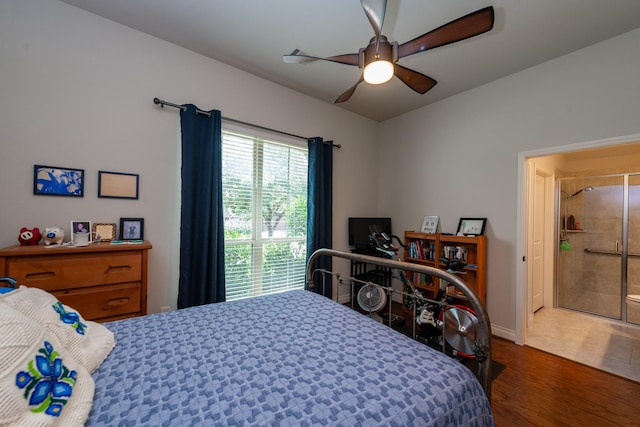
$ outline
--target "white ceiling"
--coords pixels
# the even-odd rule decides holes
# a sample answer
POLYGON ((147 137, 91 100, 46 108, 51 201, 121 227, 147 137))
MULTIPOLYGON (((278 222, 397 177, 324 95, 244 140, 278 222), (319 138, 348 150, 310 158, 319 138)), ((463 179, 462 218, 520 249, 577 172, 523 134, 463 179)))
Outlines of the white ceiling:
MULTIPOLYGON (((494 6, 496 19, 493 31, 467 40, 401 59, 398 63, 434 78, 439 83, 423 96, 414 92, 397 79, 378 86, 361 83, 350 100, 338 106, 378 121, 382 121, 565 54, 640 27, 640 0, 389 0, 382 33, 391 41, 405 42, 455 19, 489 5, 494 6)), ((61 0, 73 5, 287 87, 330 103, 357 81, 361 72, 357 67, 321 61, 304 64, 285 64, 281 57, 297 48, 310 55, 321 57, 357 52, 368 43, 374 32, 357 0, 61 0)))

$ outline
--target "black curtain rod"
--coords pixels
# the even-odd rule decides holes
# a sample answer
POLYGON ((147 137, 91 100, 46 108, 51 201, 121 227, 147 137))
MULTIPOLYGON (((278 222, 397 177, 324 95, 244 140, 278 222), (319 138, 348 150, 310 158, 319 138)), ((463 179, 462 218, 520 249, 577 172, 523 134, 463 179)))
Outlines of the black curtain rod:
MULTIPOLYGON (((222 119, 226 121, 251 127, 283 135, 300 139, 308 141, 310 138, 305 137, 281 131, 242 121, 230 118, 224 117, 223 115, 222 119)), ((157 97, 153 99, 154 104, 159 104, 161 107, 168 106, 186 111, 186 107, 185 106, 169 102, 162 100, 157 97)), ((210 113, 196 108, 196 112, 210 117, 210 113)), ((333 144, 329 141, 325 141, 324 144, 331 144, 337 148, 341 148, 341 144, 333 144)))

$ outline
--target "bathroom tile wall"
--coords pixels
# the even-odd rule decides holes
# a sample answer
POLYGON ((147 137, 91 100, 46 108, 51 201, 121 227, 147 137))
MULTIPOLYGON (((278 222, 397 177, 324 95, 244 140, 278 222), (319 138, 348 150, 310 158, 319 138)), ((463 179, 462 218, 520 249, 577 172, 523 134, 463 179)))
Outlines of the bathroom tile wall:
MULTIPOLYGON (((590 312, 614 318, 620 318, 622 314, 621 305, 621 269, 622 231, 623 177, 617 176, 584 178, 563 181, 560 211, 566 217, 573 215, 577 230, 568 230, 566 234, 571 246, 570 250, 559 250, 558 265, 558 306, 590 312), (587 186, 595 187, 593 191, 584 191, 571 198, 566 197, 587 186)), ((629 239, 628 294, 640 294, 640 255, 640 240, 640 176, 632 176, 630 180, 629 239)), ((629 321, 640 324, 640 305, 629 304, 627 308, 629 321)))

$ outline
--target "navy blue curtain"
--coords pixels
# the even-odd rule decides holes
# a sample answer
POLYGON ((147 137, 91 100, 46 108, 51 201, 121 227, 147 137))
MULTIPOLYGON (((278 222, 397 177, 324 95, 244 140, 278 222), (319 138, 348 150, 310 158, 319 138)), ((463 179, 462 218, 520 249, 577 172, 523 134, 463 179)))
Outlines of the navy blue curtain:
POLYGON ((178 300, 178 308, 182 308, 216 302, 225 301, 224 250, 224 221, 222 199, 222 151, 221 112, 216 110, 209 111, 209 116, 202 113, 193 105, 189 105, 180 112, 182 140, 182 191, 180 253, 180 270, 178 300))
MULTIPOLYGON (((308 188, 307 221, 307 260, 314 251, 321 248, 332 248, 332 194, 333 144, 329 142, 325 143, 322 138, 316 137, 308 140, 308 188)), ((321 273, 316 273, 314 277, 315 291, 332 299, 332 276, 326 274, 323 280, 321 273)), ((314 267, 328 270, 332 269, 332 257, 320 257, 314 267)))

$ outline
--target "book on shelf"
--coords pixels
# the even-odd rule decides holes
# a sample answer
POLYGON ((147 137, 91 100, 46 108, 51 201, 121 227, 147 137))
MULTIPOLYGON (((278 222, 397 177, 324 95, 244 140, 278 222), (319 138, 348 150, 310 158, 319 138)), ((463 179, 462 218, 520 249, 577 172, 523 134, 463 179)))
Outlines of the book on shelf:
POLYGON ((425 260, 434 260, 435 256, 435 243, 427 241, 411 241, 408 246, 408 257, 411 258, 425 260))
POLYGON ((409 272, 409 280, 415 285, 419 285, 424 287, 428 287, 433 285, 433 279, 430 275, 422 273, 414 272, 409 272))

